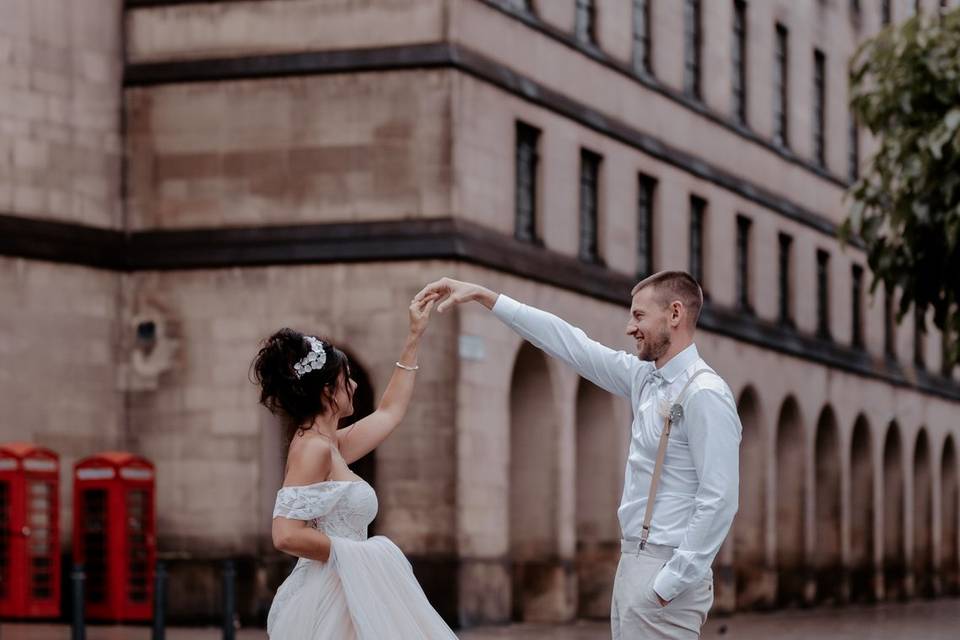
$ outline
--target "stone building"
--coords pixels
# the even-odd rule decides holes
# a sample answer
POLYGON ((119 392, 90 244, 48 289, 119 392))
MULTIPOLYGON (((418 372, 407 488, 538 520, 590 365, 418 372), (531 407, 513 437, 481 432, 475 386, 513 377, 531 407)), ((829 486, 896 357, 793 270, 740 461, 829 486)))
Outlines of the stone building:
MULTIPOLYGON (((63 455, 63 540, 70 537, 69 468, 80 457, 106 449, 132 449, 157 463, 159 547, 171 570, 170 615, 180 621, 214 618, 219 606, 219 560, 238 559, 243 620, 260 622, 289 564, 270 544, 270 515, 282 472, 283 445, 276 423, 259 407, 247 371, 259 340, 283 325, 325 334, 351 352, 368 412, 388 381, 406 329, 406 304, 425 282, 443 275, 478 281, 567 318, 610 347, 633 348, 624 331, 631 287, 640 276, 660 269, 689 269, 708 294, 697 345, 738 396, 743 427, 740 512, 717 562, 717 611, 953 594, 960 588, 958 468, 960 377, 942 363, 942 336, 891 320, 897 294, 871 293, 860 247, 839 245, 834 233, 847 212, 843 194, 874 146, 847 113, 846 63, 859 41, 918 10, 933 14, 937 1, 780 0, 3 0, 0 20, 0 440, 33 440, 63 455)), ((606 616, 617 554, 616 519, 631 409, 529 346, 477 305, 436 317, 424 345, 415 400, 405 423, 366 464, 381 498, 376 528, 404 548, 436 606, 455 624, 606 616)))

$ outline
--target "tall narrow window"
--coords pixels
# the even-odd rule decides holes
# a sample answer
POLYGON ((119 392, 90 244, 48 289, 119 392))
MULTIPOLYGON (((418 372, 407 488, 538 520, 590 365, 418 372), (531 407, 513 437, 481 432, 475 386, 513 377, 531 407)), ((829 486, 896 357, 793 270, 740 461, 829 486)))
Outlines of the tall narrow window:
POLYGON ((852 289, 851 293, 852 309, 851 318, 852 316, 851 344, 856 348, 863 348, 864 344, 863 319, 863 279, 864 271, 862 266, 855 263, 852 267, 852 289))
POLYGON ((521 122, 516 122, 515 172, 515 237, 519 240, 526 242, 535 242, 537 238, 537 222, 536 218, 537 200, 537 179, 539 159, 538 148, 540 130, 521 122))
POLYGON ((919 309, 915 307, 914 312, 914 365, 919 369, 926 369, 925 344, 926 331, 924 314, 919 309))
POLYGON ((705 217, 707 202, 698 196, 690 196, 690 242, 689 246, 690 256, 690 273, 697 282, 705 289, 704 281, 704 233, 705 217))
POLYGON ((652 37, 651 6, 652 0, 633 0, 633 52, 632 57, 634 71, 653 75, 652 52, 653 42, 652 37))
POLYGON ((859 179, 859 172, 860 156, 859 127, 855 116, 852 112, 849 114, 848 127, 848 178, 851 183, 859 179))
POLYGON ((822 51, 815 49, 814 54, 813 87, 814 102, 813 123, 813 137, 814 159, 819 166, 824 167, 826 163, 825 130, 826 104, 825 57, 822 51))
POLYGON ((881 17, 883 25, 889 25, 892 21, 892 5, 891 0, 882 0, 881 5, 881 17))
POLYGON ((884 348, 886 356, 892 359, 896 359, 896 344, 894 306, 894 293, 888 286, 884 286, 884 348))
POLYGON ((792 267, 792 236, 780 232, 778 239, 779 243, 778 266, 779 295, 778 300, 779 322, 786 326, 793 326, 792 309, 791 273, 792 267))
POLYGON ((580 234, 579 257, 582 261, 593 263, 599 262, 598 234, 598 185, 601 157, 593 152, 583 149, 581 153, 580 198, 580 234))
POLYGON ((830 339, 829 306, 829 252, 818 248, 817 253, 817 333, 818 337, 830 339))
POLYGON ((746 312, 751 312, 749 279, 750 255, 750 232, 752 221, 744 215, 737 215, 736 259, 737 263, 736 278, 736 291, 738 308, 746 312))
POLYGON ((654 271, 653 261, 654 255, 654 246, 653 239, 655 207, 654 200, 657 183, 656 179, 640 173, 638 181, 638 216, 637 275, 639 280, 651 275, 654 271))
POLYGON ((788 30, 782 25, 777 23, 776 28, 774 58, 773 99, 774 121, 774 142, 783 147, 789 147, 788 131, 788 30))
POLYGON ((701 71, 702 37, 701 9, 699 0, 684 0, 684 89, 687 95, 696 99, 701 99, 701 71))
POLYGON ((577 39, 584 43, 597 44, 596 29, 596 9, 594 0, 576 0, 575 33, 577 39))
POLYGON ((736 119, 740 124, 747 124, 747 74, 746 70, 747 22, 746 0, 734 0, 733 29, 732 58, 732 80, 733 112, 736 119))

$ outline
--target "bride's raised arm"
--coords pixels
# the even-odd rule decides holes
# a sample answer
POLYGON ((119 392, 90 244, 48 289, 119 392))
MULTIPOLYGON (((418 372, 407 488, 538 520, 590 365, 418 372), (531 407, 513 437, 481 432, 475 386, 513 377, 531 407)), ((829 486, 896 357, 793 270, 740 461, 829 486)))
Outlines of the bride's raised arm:
POLYGON ((409 311, 410 329, 394 371, 376 411, 352 425, 337 432, 339 448, 342 456, 348 464, 362 457, 374 449, 387 438, 402 420, 406 413, 414 389, 416 373, 419 367, 418 354, 419 345, 438 296, 425 296, 410 303, 409 311))

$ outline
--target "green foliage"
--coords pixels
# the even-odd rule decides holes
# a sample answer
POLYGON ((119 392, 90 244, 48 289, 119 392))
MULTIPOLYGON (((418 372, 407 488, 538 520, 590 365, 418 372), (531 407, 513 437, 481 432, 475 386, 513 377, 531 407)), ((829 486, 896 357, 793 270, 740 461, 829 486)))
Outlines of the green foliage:
MULTIPOLYGON (((862 45, 852 59, 850 69, 851 107, 858 122, 872 133, 880 145, 860 180, 848 191, 853 206, 840 232, 844 240, 856 234, 865 243, 869 265, 874 275, 871 291, 880 283, 902 292, 898 322, 912 305, 924 311, 933 307, 936 326, 954 336, 960 335, 960 313, 956 312, 960 296, 960 239, 960 8, 938 16, 916 17, 896 27, 888 28, 862 45)), ((960 352, 955 340, 950 354, 955 362, 960 352)))

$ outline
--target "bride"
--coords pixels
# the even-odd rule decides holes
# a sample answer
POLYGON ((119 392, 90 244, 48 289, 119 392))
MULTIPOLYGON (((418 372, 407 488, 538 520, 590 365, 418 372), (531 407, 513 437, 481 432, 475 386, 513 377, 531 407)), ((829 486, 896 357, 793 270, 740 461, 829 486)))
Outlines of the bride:
POLYGON ((409 306, 410 330, 398 363, 376 412, 346 428, 337 430, 340 419, 353 413, 352 399, 356 384, 350 377, 350 365, 344 353, 326 341, 285 328, 266 339, 253 364, 255 380, 260 387, 260 402, 286 422, 290 439, 284 482, 277 495, 273 516, 272 537, 276 548, 300 559, 278 590, 268 615, 267 630, 271 640, 409 640, 457 638, 428 602, 403 553, 384 536, 367 539, 367 527, 377 513, 377 497, 372 487, 350 471, 348 465, 376 448, 404 418, 413 390, 418 346, 437 298, 428 297, 409 306))

